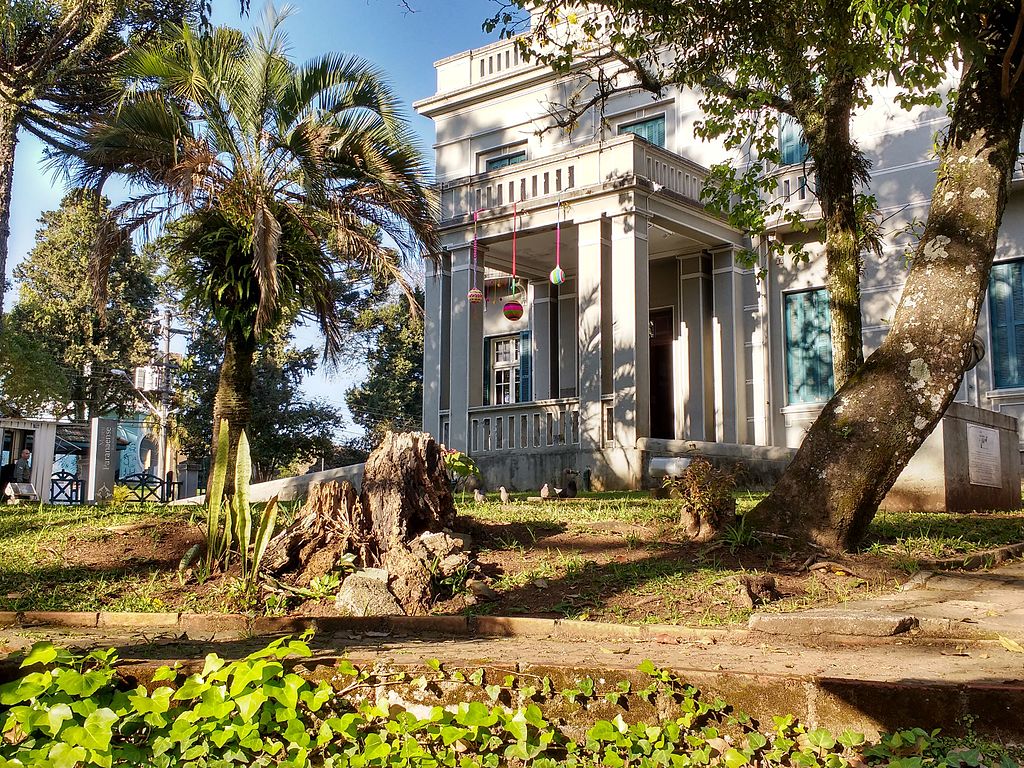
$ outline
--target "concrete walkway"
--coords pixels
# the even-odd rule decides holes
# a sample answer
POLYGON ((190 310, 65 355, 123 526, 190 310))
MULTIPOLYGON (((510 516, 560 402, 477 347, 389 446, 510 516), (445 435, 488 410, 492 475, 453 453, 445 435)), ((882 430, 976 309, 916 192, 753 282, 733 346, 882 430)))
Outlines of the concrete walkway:
POLYGON ((754 616, 748 626, 753 630, 792 637, 814 636, 825 632, 844 635, 887 636, 909 631, 931 637, 962 639, 994 639, 1003 636, 1024 642, 1024 562, 1017 562, 987 571, 929 573, 921 572, 896 593, 847 603, 832 608, 811 610, 793 614, 767 614, 754 616))
MULTIPOLYGON (((331 665, 341 656, 366 664, 386 663, 405 668, 419 668, 428 659, 441 658, 448 667, 482 667, 499 675, 509 671, 614 680, 633 674, 645 658, 759 718, 789 711, 808 723, 838 730, 849 728, 870 734, 905 727, 941 728, 954 735, 972 727, 977 734, 1024 743, 1024 657, 996 640, 1000 635, 1024 641, 1024 562, 984 572, 933 575, 919 578, 901 592, 829 609, 754 617, 748 629, 710 630, 662 626, 636 627, 500 617, 436 617, 359 620, 339 619, 262 619, 245 625, 222 618, 166 614, 168 625, 146 615, 76 614, 76 626, 60 626, 60 615, 22 614, 20 622, 0 630, 0 640, 9 653, 44 638, 68 646, 112 646, 141 680, 159 664, 180 661, 196 666, 209 651, 234 659, 266 644, 266 634, 295 632, 311 622, 319 627, 313 644, 317 660, 304 666, 331 665), (898 634, 882 629, 899 623, 898 634)), ((15 664, 0 664, 0 679, 17 674, 15 664)))

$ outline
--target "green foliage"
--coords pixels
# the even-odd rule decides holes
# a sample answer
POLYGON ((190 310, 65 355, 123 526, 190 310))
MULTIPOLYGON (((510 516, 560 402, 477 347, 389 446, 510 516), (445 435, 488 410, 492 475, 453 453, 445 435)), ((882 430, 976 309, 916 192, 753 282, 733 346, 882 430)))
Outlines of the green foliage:
MULTIPOLYGON (((366 309, 355 318, 354 329, 366 340, 367 378, 359 385, 347 390, 345 397, 354 421, 366 430, 366 448, 378 445, 387 431, 419 430, 422 422, 423 374, 423 320, 411 313, 408 300, 393 301, 366 309)), ((422 290, 416 290, 416 301, 422 305, 422 290)))
POLYGON ((57 210, 42 213, 34 247, 14 271, 19 297, 5 323, 3 357, 14 356, 3 368, 0 382, 7 399, 27 413, 37 412, 42 393, 57 414, 85 418, 115 410, 126 414, 137 399, 128 381, 109 374, 110 367, 128 370, 149 360, 155 339, 151 319, 156 307, 157 291, 153 278, 155 263, 150 254, 137 254, 129 241, 121 246, 111 264, 103 321, 96 310, 88 277, 91 248, 109 207, 107 200, 77 189, 66 195, 57 210), (7 329, 17 334, 7 340, 7 329), (86 366, 92 368, 89 376, 83 373, 86 366))
POLYGON ((225 571, 236 554, 240 563, 242 581, 249 592, 254 589, 261 562, 274 531, 278 509, 277 496, 273 497, 265 506, 259 517, 259 525, 254 539, 252 535, 252 512, 249 500, 249 488, 251 480, 251 459, 248 440, 244 431, 240 435, 234 459, 235 473, 234 494, 225 502, 224 491, 229 463, 229 430, 227 421, 223 420, 219 429, 217 449, 212 469, 212 478, 207 505, 208 510, 206 572, 210 574, 218 563, 225 571))
POLYGON ((453 490, 462 489, 471 477, 479 476, 479 469, 474 459, 466 453, 453 449, 446 449, 443 455, 444 466, 449 475, 453 490))
MULTIPOLYGON (((339 409, 324 400, 306 398, 302 391, 302 381, 316 371, 320 356, 313 347, 301 349, 291 344, 288 335, 276 334, 257 351, 253 364, 252 415, 246 429, 250 442, 254 481, 263 482, 284 475, 304 472, 309 463, 320 457, 328 456, 325 467, 339 466, 332 461, 339 450, 331 436, 343 425, 339 409)), ((182 450, 190 456, 202 456, 208 454, 212 439, 212 416, 224 346, 222 336, 199 314, 189 318, 187 324, 192 329, 186 354, 179 371, 181 409, 176 421, 182 450)), ((357 454, 352 461, 344 460, 351 464, 361 459, 357 454)))
POLYGON ((680 500, 682 508, 691 510, 701 515, 730 512, 735 508, 734 493, 736 486, 736 476, 731 472, 714 467, 705 457, 697 456, 692 459, 690 463, 679 476, 666 476, 662 485, 669 490, 672 497, 680 500))
POLYGON ((581 707, 596 697, 618 706, 629 689, 618 680, 603 690, 590 677, 577 680, 573 688, 557 693, 548 677, 511 673, 489 681, 484 670, 446 669, 437 659, 427 663, 428 673, 415 678, 406 673, 369 672, 343 660, 337 666, 338 688, 323 680, 315 683, 291 671, 290 659, 311 657, 306 635, 301 639, 281 638, 242 660, 229 662, 211 653, 198 673, 187 675, 175 668, 160 667, 152 677, 152 691, 117 675, 114 650, 76 655, 47 643, 36 643, 22 660, 22 676, 0 687, 0 766, 49 765, 65 768, 96 766, 292 766, 487 767, 525 763, 541 768, 597 766, 741 766, 776 765, 839 768, 845 765, 938 766, 1014 765, 1009 756, 990 745, 957 746, 921 729, 896 732, 868 745, 861 734, 806 729, 789 716, 775 717, 773 725, 762 729, 719 699, 711 699, 648 661, 639 668, 649 679, 645 695, 673 703, 675 712, 660 723, 628 723, 621 712, 596 722, 578 739, 570 738, 558 723, 545 714, 545 704, 561 698, 581 707), (466 687, 464 703, 414 712, 399 705, 378 706, 365 694, 376 687, 426 691, 451 683, 466 687), (514 694, 520 705, 507 706, 514 694))

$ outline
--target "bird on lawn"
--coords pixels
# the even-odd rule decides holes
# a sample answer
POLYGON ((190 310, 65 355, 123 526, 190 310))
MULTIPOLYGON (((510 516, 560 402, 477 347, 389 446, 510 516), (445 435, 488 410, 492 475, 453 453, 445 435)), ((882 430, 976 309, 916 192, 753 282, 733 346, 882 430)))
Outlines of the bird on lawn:
POLYGON ((556 487, 553 489, 556 498, 567 498, 565 489, 560 488, 556 487))
POLYGON ((478 489, 474 489, 474 501, 477 503, 484 503, 486 500, 486 496, 478 489))
POLYGON ((499 492, 500 500, 502 504, 508 504, 510 500, 509 494, 504 486, 499 486, 499 492))
POLYGON ((546 482, 540 489, 540 495, 541 499, 546 499, 550 498, 551 494, 549 486, 546 482))

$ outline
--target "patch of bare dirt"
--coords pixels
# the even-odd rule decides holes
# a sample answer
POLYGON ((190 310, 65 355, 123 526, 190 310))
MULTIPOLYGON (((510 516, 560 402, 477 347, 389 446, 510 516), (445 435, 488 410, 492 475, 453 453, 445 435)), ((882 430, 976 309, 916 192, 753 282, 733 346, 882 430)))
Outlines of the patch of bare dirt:
POLYGON ((460 527, 472 534, 476 561, 499 597, 486 603, 462 594, 435 606, 437 613, 466 611, 554 618, 569 617, 637 623, 719 624, 744 620, 753 608, 774 604, 781 609, 826 605, 896 587, 907 575, 894 569, 876 555, 852 555, 815 569, 806 552, 792 552, 764 545, 731 548, 721 541, 701 544, 679 539, 671 527, 656 528, 614 521, 539 527, 520 524, 484 523, 463 518, 460 527))
POLYGON ((61 557, 66 566, 108 571, 148 569, 176 570, 182 558, 190 548, 203 542, 203 534, 198 526, 183 521, 153 520, 124 526, 98 529, 96 533, 88 537, 72 537, 67 540, 61 557))

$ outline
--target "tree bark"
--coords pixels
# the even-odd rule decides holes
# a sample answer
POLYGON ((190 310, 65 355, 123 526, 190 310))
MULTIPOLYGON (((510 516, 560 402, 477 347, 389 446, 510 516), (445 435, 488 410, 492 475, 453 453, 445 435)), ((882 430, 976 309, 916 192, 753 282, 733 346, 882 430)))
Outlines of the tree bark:
POLYGON ((7 287, 6 276, 10 231, 11 204, 17 134, 18 106, 0 100, 0 333, 3 326, 3 303, 7 287))
MULTIPOLYGON (((263 562, 266 573, 293 585, 306 587, 313 578, 335 571, 345 554, 353 554, 358 565, 365 567, 384 567, 389 573, 390 588, 408 614, 422 613, 428 608, 433 589, 432 579, 437 571, 444 571, 454 551, 455 541, 438 531, 455 525, 456 509, 439 447, 430 435, 423 433, 387 433, 380 446, 371 454, 365 466, 361 493, 358 497, 349 483, 330 482, 314 487, 294 522, 271 540, 263 562)), ((468 561, 463 556, 455 556, 455 565, 468 561)))
POLYGON ((237 331, 226 334, 225 347, 214 404, 211 457, 215 456, 222 419, 227 420, 229 431, 229 455, 225 494, 234 493, 234 460, 241 431, 247 427, 251 416, 251 404, 253 381, 253 363, 257 346, 254 337, 246 337, 237 331))
MULTIPOLYGON (((1009 47, 1016 14, 1004 12, 990 15, 979 39, 992 42, 993 52, 969 60, 962 75, 949 132, 941 154, 928 223, 918 246, 890 332, 881 345, 828 403, 773 492, 753 510, 756 524, 815 542, 830 549, 851 549, 861 541, 878 507, 904 467, 941 418, 958 390, 968 360, 996 246, 997 236, 1018 151, 1024 105, 1020 87, 1002 95, 1003 57, 1009 47)), ((1012 63, 1019 67, 1020 53, 1012 53, 1012 63)))
POLYGON ((820 141, 813 155, 818 176, 818 191, 825 229, 825 250, 831 322, 834 386, 838 390, 864 362, 862 335, 860 280, 862 266, 854 188, 859 154, 850 137, 850 122, 852 115, 853 85, 844 83, 826 93, 820 141))

